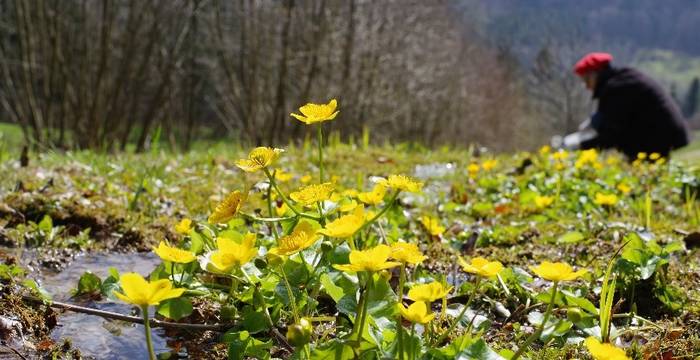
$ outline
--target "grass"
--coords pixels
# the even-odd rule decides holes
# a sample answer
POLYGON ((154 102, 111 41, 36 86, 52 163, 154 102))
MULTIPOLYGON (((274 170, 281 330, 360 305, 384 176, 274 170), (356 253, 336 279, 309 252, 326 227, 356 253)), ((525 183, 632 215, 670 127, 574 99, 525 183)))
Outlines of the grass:
MULTIPOLYGON (((457 286, 449 302, 461 305, 474 288, 454 263, 455 254, 499 260, 506 268, 499 281, 489 282, 473 305, 490 320, 475 333, 496 351, 512 350, 524 341, 533 313, 524 306, 548 301, 546 284, 528 274, 528 267, 543 261, 563 261, 590 270, 585 280, 565 285, 571 297, 560 298, 552 316, 558 323, 571 327, 533 347, 530 358, 554 359, 587 356, 581 345, 563 344, 587 335, 585 325, 567 321, 566 307, 581 307, 586 318, 596 319, 597 289, 611 256, 626 240, 630 243, 614 266, 618 279, 614 307, 617 314, 636 313, 655 325, 639 325, 623 317, 613 321, 627 343, 641 337, 649 342, 628 353, 653 356, 672 349, 677 357, 697 356, 700 289, 698 253, 689 242, 686 248, 678 231, 694 231, 698 224, 695 201, 683 196, 684 191, 699 188, 695 173, 679 162, 660 165, 641 163, 634 165, 623 163, 617 155, 602 155, 580 166, 575 165, 584 154, 572 154, 563 161, 554 160, 551 154, 523 153, 472 157, 468 150, 448 149, 429 150, 413 145, 364 146, 333 142, 326 150, 326 173, 334 176, 339 189, 371 190, 374 177, 399 173, 415 175, 419 165, 425 182, 424 195, 405 194, 400 197, 401 211, 389 211, 386 219, 366 235, 365 241, 402 239, 419 244, 428 257, 409 283, 450 278, 457 286), (434 216, 445 229, 439 236, 428 235, 419 219, 424 215, 434 216), (620 200, 612 206, 594 204, 596 193, 615 194, 620 200), (553 197, 553 204, 538 207, 533 199, 542 194, 553 197), (632 188, 628 194, 617 188, 622 182, 632 188), (469 164, 479 165, 471 176, 467 170, 469 164), (493 168, 486 169, 486 160, 497 160, 493 168), (680 328, 682 335, 670 335, 680 328), (522 166, 528 158, 531 166, 522 166)), ((32 157, 29 168, 18 168, 16 160, 6 160, 0 166, 4 175, 0 182, 0 242, 11 245, 69 249, 73 251, 148 251, 162 239, 183 245, 189 242, 172 229, 182 217, 204 224, 214 205, 232 190, 248 190, 250 195, 242 210, 249 214, 266 214, 262 173, 244 174, 233 163, 247 156, 248 149, 222 143, 185 154, 157 151, 145 154, 96 154, 91 152, 43 153, 32 157)), ((300 187, 303 175, 317 176, 314 144, 286 145, 286 151, 274 166, 295 175, 279 186, 288 193, 300 187)), ((332 310, 319 310, 319 316, 334 317, 336 304, 328 295, 347 285, 331 287, 326 279, 319 295, 332 310)), ((274 246, 274 240, 267 227, 247 223, 245 228, 260 234, 260 246, 274 246)), ((334 340, 343 336, 341 323, 328 328, 330 338, 314 333, 316 339, 334 340)), ((695 162, 700 146, 695 143, 676 157, 695 162)), ((281 325, 292 319, 283 306, 273 308, 281 325)), ((217 302, 204 297, 193 305, 200 310, 217 302)), ((265 294, 266 301, 280 301, 279 293, 265 294)), ((263 332, 254 335, 261 341, 275 341, 263 332)), ((449 337, 450 342, 466 331, 462 326, 449 337)), ((280 282, 261 283, 264 291, 280 282)))

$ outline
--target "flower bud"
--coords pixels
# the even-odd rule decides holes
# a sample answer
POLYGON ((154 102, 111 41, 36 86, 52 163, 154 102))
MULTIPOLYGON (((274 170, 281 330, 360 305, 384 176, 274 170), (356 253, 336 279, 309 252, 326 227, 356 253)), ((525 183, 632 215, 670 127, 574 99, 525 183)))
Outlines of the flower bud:
POLYGON ((334 247, 332 242, 325 240, 327 241, 323 241, 321 245, 321 249, 322 253, 326 253, 332 251, 334 247))
POLYGON ((292 345, 296 347, 305 345, 310 342, 313 329, 310 321, 306 318, 301 318, 297 324, 289 325, 286 336, 288 342, 292 345))
POLYGON ((261 258, 255 258, 254 263, 255 266, 260 270, 264 270, 266 269, 268 264, 266 260, 261 258))
POLYGON ((576 323, 581 321, 583 316, 583 314, 580 308, 576 307, 569 307, 567 310, 567 319, 573 323, 576 323))

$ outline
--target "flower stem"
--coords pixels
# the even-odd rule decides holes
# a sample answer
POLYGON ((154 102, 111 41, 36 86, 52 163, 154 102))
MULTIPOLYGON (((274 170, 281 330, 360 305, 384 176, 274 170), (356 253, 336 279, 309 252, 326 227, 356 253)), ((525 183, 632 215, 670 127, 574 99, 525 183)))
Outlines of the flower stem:
MULTIPOLYGON (((266 196, 267 194, 267 203, 268 211, 270 218, 274 217, 272 203, 271 194, 272 186, 268 184, 267 191, 266 196)), ((270 226, 275 239, 276 241, 279 237, 277 227, 278 226, 274 223, 273 222, 270 226)), ((272 175, 275 176, 275 174, 272 175)))
MULTIPOLYGON (((397 330, 398 344, 399 360, 403 360, 404 358, 403 328, 402 323, 402 318, 400 312, 397 316, 397 330)), ((398 297, 398 303, 402 305, 403 298, 403 294, 405 278, 405 263, 402 263, 400 270, 399 283, 397 291, 398 297)))
POLYGON ((373 273, 367 273, 368 276, 364 293, 364 300, 362 304, 361 315, 359 324, 359 328, 357 340, 358 347, 363 335, 364 326, 367 318, 368 302, 369 293, 371 289, 373 281, 373 273))
POLYGON ((518 350, 513 356, 510 360, 515 360, 519 358, 526 350, 528 346, 538 338, 540 337, 548 320, 556 298, 558 283, 556 280, 553 285, 552 296, 549 303, 544 315, 542 322, 539 327, 525 342, 518 350))
POLYGON ((369 226, 377 220, 387 211, 393 206, 401 190, 397 190, 392 196, 392 197, 387 205, 378 213, 371 219, 364 224, 363 226, 358 229, 357 233, 361 232, 364 229, 369 226))
POLYGON ((282 266, 280 266, 280 271, 283 277, 284 282, 289 296, 290 301, 290 305, 291 305, 295 323, 299 323, 299 317, 296 304, 295 298, 292 289, 285 272, 282 266))
POLYGON ((150 323, 148 311, 148 305, 142 305, 141 308, 143 316, 145 332, 146 340, 147 347, 149 355, 149 360, 155 360, 156 358, 152 342, 151 333, 150 323))
POLYGON ((415 351, 416 353, 415 344, 413 340, 415 336, 415 323, 412 323, 411 328, 411 341, 410 348, 409 357, 411 360, 415 360, 416 356, 415 351))
POLYGON ((316 221, 320 221, 320 218, 307 214, 302 213, 295 207, 291 203, 287 198, 280 190, 274 178, 267 168, 263 168, 265 175, 267 176, 270 183, 280 197, 290 210, 296 215, 302 217, 308 218, 316 221))
POLYGON ((464 315, 471 304, 474 298, 478 291, 481 281, 481 277, 477 277, 475 284, 474 289, 470 295, 467 302, 460 313, 453 321, 447 331, 444 332, 438 339, 436 344, 439 344, 443 342, 455 328, 464 315))
POLYGON ((324 181, 324 177, 323 156, 323 138, 322 123, 319 123, 318 128, 318 143, 319 165, 319 173, 320 183, 322 184, 324 181))

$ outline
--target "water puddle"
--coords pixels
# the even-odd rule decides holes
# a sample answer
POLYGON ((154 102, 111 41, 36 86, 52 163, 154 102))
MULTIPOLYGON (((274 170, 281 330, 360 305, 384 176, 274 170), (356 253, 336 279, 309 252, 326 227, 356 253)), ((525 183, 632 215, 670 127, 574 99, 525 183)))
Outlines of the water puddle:
MULTIPOLYGON (((52 332, 51 337, 57 341, 64 338, 70 338, 75 347, 81 350, 83 356, 99 359, 148 359, 144 338, 144 330, 142 325, 106 319, 96 316, 66 311, 59 316, 59 324, 52 332)), ((139 254, 126 254, 104 253, 102 254, 86 254, 78 256, 62 272, 39 272, 36 281, 51 294, 54 300, 71 303, 76 303, 71 297, 71 290, 75 288, 80 277, 86 271, 90 271, 105 279, 109 267, 114 267, 122 273, 135 271, 145 276, 160 262, 153 253, 139 254)), ((126 304, 104 300, 83 302, 79 305, 125 314, 131 314, 132 306, 126 304)), ((153 328, 153 342, 156 353, 166 352, 170 350, 166 343, 167 339, 162 329, 153 328)), ((24 256, 31 256, 28 252, 24 256)))

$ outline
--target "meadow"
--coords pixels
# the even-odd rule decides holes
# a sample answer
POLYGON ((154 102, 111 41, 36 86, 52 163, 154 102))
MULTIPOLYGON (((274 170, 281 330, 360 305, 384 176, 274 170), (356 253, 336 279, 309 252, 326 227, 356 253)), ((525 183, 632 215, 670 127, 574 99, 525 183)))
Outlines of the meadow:
POLYGON ((0 332, 5 340, 29 343, 20 356, 55 358, 119 358, 127 353, 133 358, 324 359, 689 359, 700 356, 698 251, 700 208, 696 200, 700 182, 692 165, 645 153, 629 163, 617 153, 571 152, 544 147, 532 152, 493 154, 484 149, 427 148, 413 144, 370 145, 369 135, 343 142, 338 134, 323 134, 324 122, 343 120, 332 103, 302 110, 297 119, 319 132, 301 143, 256 148, 224 143, 210 144, 180 155, 154 146, 146 153, 44 152, 31 157, 25 167, 4 147, 0 188, 0 332), (131 350, 115 347, 82 353, 76 339, 92 335, 57 331, 68 314, 51 304, 55 302, 109 310, 133 316, 101 323, 112 330, 105 336, 120 337, 130 329, 138 331, 131 350), (108 254, 126 263, 144 253, 154 262, 144 273, 97 262, 69 283, 70 293, 49 292, 45 279, 94 254, 108 254))

